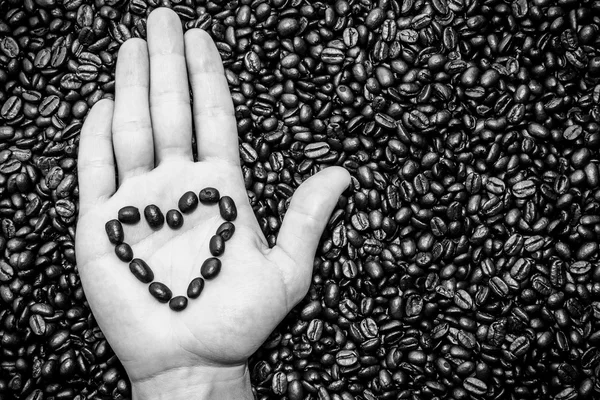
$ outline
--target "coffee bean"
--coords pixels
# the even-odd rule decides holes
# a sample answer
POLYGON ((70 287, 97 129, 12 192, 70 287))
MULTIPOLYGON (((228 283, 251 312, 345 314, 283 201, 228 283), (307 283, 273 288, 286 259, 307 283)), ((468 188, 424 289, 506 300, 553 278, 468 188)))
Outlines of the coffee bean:
POLYGON ((216 232, 217 235, 221 236, 221 237, 224 241, 228 241, 232 237, 235 232, 235 226, 233 223, 229 222, 224 222, 224 223, 220 225, 216 232))
POLYGON ((211 253, 214 257, 217 257, 223 254, 225 250, 225 240, 219 235, 215 235, 211 237, 209 244, 209 249, 211 253))
POLYGON ((203 189, 199 192, 199 199, 201 203, 206 204, 213 204, 219 202, 220 198, 220 194, 218 190, 214 188, 208 187, 203 189))
POLYGON ((487 392, 488 388, 486 384, 479 379, 472 377, 467 377, 463 383, 463 387, 470 393, 474 395, 479 395, 479 396, 483 395, 487 392))
POLYGON ((29 325, 34 335, 41 336, 45 335, 46 331, 46 322, 41 315, 37 314, 32 314, 29 318, 29 325))
POLYGON ((134 258, 129 265, 130 270, 135 277, 142 283, 149 283, 154 280, 154 276, 153 272, 146 262, 138 258, 134 258))
POLYGON ((149 291, 152 296, 162 303, 167 303, 172 297, 172 293, 170 289, 164 284, 159 282, 154 282, 149 285, 149 291))
POLYGON ((454 297, 454 301, 456 305, 462 309, 467 310, 469 310, 473 308, 473 302, 472 298, 469 294, 469 293, 464 290, 458 290, 455 295, 454 297))
POLYGON ((146 220, 148 224, 152 229, 157 230, 161 228, 165 222, 165 218, 158 206, 154 205, 147 205, 144 210, 144 215, 146 220))
POLYGON ((237 217, 237 209, 235 203, 231 197, 227 196, 222 196, 219 201, 219 206, 220 216, 227 221, 234 221, 237 217))
POLYGON ((120 209, 118 213, 118 219, 121 223, 130 224, 135 224, 141 220, 139 209, 133 206, 127 206, 120 209))
POLYGON ((217 258, 212 257, 205 260, 202 265, 200 270, 202 277, 206 280, 210 280, 215 278, 219 274, 221 267, 221 261, 217 258))
POLYGON ((336 363, 341 366, 344 367, 348 367, 353 365, 357 363, 358 361, 358 356, 356 352, 352 350, 342 350, 338 351, 335 357, 336 359, 336 363))
POLYGON ((319 142, 315 143, 308 144, 304 149, 304 155, 310 159, 313 159, 321 157, 327 154, 330 150, 330 146, 325 142, 319 142))
POLYGON ((184 220, 182 215, 178 210, 172 209, 167 212, 166 216, 166 220, 167 224, 170 228, 175 230, 180 229, 184 222, 184 220))
POLYGON ((105 224, 105 228, 109 241, 114 244, 119 244, 123 242, 124 238, 124 233, 123 228, 121 224, 118 220, 114 219, 109 221, 105 224))
POLYGON ((115 246, 115 253, 120 260, 125 262, 129 262, 132 261, 133 257, 133 251, 129 244, 125 243, 120 243, 115 246))
POLYGON ((189 285, 187 291, 187 295, 190 299, 194 299, 200 296, 201 293, 204 287, 204 279, 197 277, 192 280, 189 285))
POLYGON ((526 180, 517 183, 512 187, 512 191, 515 197, 522 199, 533 196, 536 191, 535 183, 530 180, 526 180))
MULTIPOLYGON (((194 192, 188 191, 179 199, 178 204, 179 209, 183 214, 187 214, 193 212, 198 206, 198 198, 194 192)), ((168 213, 167 216, 167 223, 169 223, 168 218, 168 213)))
POLYGON ((587 261, 578 261, 573 263, 569 266, 569 270, 572 274, 579 275, 583 275, 588 273, 591 269, 591 264, 587 261))
POLYGON ((180 311, 184 310, 187 306, 188 302, 188 299, 184 296, 175 296, 169 300, 169 306, 171 310, 176 311, 180 311))

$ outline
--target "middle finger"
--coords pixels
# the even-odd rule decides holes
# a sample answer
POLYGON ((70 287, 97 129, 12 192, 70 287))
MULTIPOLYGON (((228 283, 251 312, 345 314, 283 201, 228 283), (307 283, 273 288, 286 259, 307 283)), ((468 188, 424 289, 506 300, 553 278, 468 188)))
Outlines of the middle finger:
POLYGON ((192 160, 191 138, 192 128, 187 72, 184 53, 184 44, 181 23, 176 13, 169 9, 164 8, 153 11, 150 15, 147 24, 148 45, 150 60, 150 106, 154 138, 155 154, 157 165, 166 159, 175 158, 192 160))

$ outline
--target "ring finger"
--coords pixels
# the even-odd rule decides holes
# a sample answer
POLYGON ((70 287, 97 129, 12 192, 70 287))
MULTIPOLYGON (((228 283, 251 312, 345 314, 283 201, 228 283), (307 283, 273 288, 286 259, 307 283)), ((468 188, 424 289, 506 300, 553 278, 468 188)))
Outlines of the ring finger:
POLYGON ((114 151, 117 163, 120 183, 131 177, 151 170, 154 166, 154 150, 151 124, 148 101, 149 79, 148 54, 146 42, 141 39, 130 39, 120 47, 116 70, 115 108, 112 127, 114 151))

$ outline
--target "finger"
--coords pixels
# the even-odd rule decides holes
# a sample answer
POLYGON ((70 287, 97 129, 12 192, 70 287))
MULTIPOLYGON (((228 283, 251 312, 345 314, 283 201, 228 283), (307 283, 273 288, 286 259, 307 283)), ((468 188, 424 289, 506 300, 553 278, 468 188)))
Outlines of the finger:
POLYGON ((184 44, 181 23, 176 13, 166 8, 159 8, 151 13, 148 18, 147 25, 148 46, 150 59, 150 103, 151 117, 154 136, 155 156, 157 164, 167 159, 174 158, 192 160, 191 137, 192 128, 187 73, 184 54, 184 44))
POLYGON ((111 100, 104 99, 97 102, 93 107, 86 118, 81 131, 78 159, 78 173, 80 208, 80 215, 86 213, 88 209, 111 196, 116 191, 115 167, 111 135, 111 128, 113 113, 113 104, 111 100))
POLYGON ((279 263, 285 276, 288 287, 289 301, 291 305, 295 304, 305 295, 310 283, 314 257, 320 238, 327 222, 341 194, 348 186, 350 182, 350 176, 345 169, 338 167, 330 167, 311 177, 298 188, 285 215, 278 237, 274 253, 279 260, 283 259, 278 251, 285 253, 294 262, 279 263))
POLYGON ((148 53, 146 41, 136 38, 127 41, 120 47, 116 69, 116 81, 114 114, 112 127, 113 135, 113 143, 120 181, 122 182, 130 177, 149 171, 154 167, 154 149, 149 108, 149 76, 148 53))
POLYGON ((195 127, 196 140, 199 160, 204 161, 211 159, 225 160, 236 165, 240 163, 236 120, 234 114, 234 109, 223 67, 222 61, 214 43, 208 34, 200 29, 192 29, 187 32, 185 36, 186 59, 194 98, 193 105, 193 115, 195 127))

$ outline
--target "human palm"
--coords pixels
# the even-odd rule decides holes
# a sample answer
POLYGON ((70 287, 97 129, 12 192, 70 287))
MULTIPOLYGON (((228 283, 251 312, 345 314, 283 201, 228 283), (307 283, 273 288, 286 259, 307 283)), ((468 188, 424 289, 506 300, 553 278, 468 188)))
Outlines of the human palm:
MULTIPOLYGON (((183 37, 177 15, 168 10, 160 9, 151 14, 148 21, 148 43, 138 39, 127 41, 121 48, 117 67, 115 102, 103 100, 95 104, 82 129, 79 159, 80 211, 77 229, 76 248, 78 266, 87 299, 102 330, 133 381, 142 381, 172 371, 194 367, 223 367, 243 365, 285 315, 306 293, 310 280, 313 258, 320 235, 339 195, 348 184, 348 174, 342 168, 328 168, 305 182, 294 195, 280 231, 277 246, 269 248, 249 204, 239 163, 236 125, 231 101, 218 52, 207 34, 199 30, 191 30, 183 37), (147 288, 130 273, 127 264, 118 259, 104 232, 105 221, 116 218, 119 208, 133 204, 142 211, 146 205, 157 204, 165 214, 170 209, 176 209, 179 198, 187 191, 199 192, 203 187, 214 187, 234 199, 238 209, 234 236, 227 242, 220 273, 214 280, 208 280, 199 298, 190 300, 185 311, 175 312, 152 297, 147 288), (192 160, 191 134, 196 136, 199 163, 192 160), (193 90, 193 116, 190 111, 188 76, 193 90), (114 182, 117 169, 120 182, 114 182)), ((209 256, 208 241, 223 221, 216 205, 200 205, 194 212, 184 215, 184 225, 175 231, 165 224, 160 230, 152 230, 143 219, 136 225, 124 225, 125 242, 132 246, 135 257, 144 259, 154 271, 154 280, 168 285, 174 296, 185 295, 190 281, 199 276, 201 263, 209 256)))

